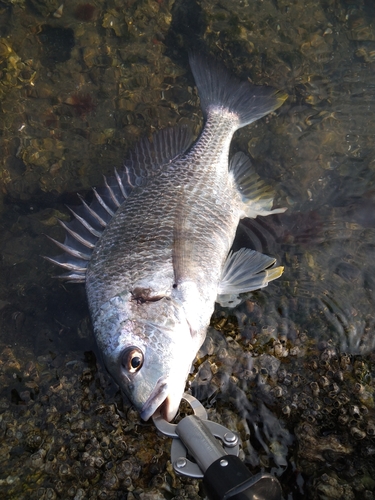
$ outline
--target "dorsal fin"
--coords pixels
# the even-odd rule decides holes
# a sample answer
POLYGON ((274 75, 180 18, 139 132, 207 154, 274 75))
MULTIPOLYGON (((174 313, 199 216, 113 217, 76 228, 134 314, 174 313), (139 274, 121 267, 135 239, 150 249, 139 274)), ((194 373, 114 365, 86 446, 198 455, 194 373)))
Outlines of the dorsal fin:
POLYGON ((54 258, 45 257, 51 262, 69 271, 58 277, 73 282, 84 282, 87 265, 97 242, 108 224, 118 209, 125 201, 135 187, 141 186, 146 178, 157 174, 163 166, 174 161, 178 156, 186 151, 192 142, 192 133, 188 126, 184 125, 161 130, 154 135, 151 140, 143 139, 137 144, 125 162, 123 171, 119 174, 115 169, 115 176, 105 179, 103 188, 94 189, 94 198, 89 206, 81 197, 82 205, 73 209, 69 208, 75 219, 67 223, 60 222, 66 231, 64 245, 52 239, 65 253, 54 258))
POLYGON ((153 135, 151 139, 145 138, 139 141, 124 164, 125 171, 121 179, 132 187, 139 186, 145 178, 156 174, 163 165, 173 162, 180 154, 185 152, 191 144, 193 139, 191 129, 185 125, 164 129, 153 135))

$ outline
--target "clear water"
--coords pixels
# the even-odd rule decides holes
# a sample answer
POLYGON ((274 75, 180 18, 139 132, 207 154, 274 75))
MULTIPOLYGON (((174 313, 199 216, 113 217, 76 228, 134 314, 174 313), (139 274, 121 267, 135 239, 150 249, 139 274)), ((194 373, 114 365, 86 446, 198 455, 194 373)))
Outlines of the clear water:
POLYGON ((287 91, 290 97, 277 113, 237 133, 232 148, 250 153, 259 174, 275 186, 277 205, 289 207, 285 214, 244 223, 236 245, 248 244, 277 258, 285 267, 284 275, 265 290, 251 295, 234 311, 218 309, 189 383, 192 391, 208 408, 210 417, 241 433, 244 459, 254 473, 263 470, 277 473, 286 498, 374 498, 374 362, 375 146, 375 9, 371 1, 212 1, 192 2, 112 0, 87 4, 65 3, 60 13, 59 2, 0 2, 0 104, 1 108, 0 225, 0 378, 1 428, 0 485, 10 498, 84 498, 124 498, 129 489, 167 499, 183 493, 189 498, 204 497, 197 483, 174 478, 166 473, 169 442, 156 437, 152 425, 143 426, 125 405, 92 355, 95 350, 83 287, 62 284, 52 278, 56 272, 40 256, 56 253, 44 235, 63 239, 56 217, 70 218, 64 205, 79 204, 75 193, 88 194, 90 187, 101 183, 101 175, 121 166, 125 153, 139 137, 175 123, 190 123, 197 133, 202 122, 185 51, 200 40, 237 75, 287 91), (95 442, 117 442, 112 433, 121 431, 127 439, 127 451, 111 458, 112 468, 95 465, 93 478, 78 445, 79 424, 88 432, 82 448, 99 457, 95 442), (80 472, 64 475, 63 465, 75 466, 80 462, 80 472), (130 461, 134 471, 126 476, 118 462, 130 461), (135 435, 149 453, 140 454, 135 435), (114 415, 122 415, 120 428, 114 415), (62 419, 50 417, 56 411, 62 419))

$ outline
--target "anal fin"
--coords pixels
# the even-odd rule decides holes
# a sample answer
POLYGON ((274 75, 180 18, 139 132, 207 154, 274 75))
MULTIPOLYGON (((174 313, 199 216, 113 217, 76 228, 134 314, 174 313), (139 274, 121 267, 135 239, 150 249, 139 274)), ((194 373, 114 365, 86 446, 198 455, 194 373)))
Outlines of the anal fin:
POLYGON ((230 160, 229 172, 240 195, 243 203, 242 208, 244 216, 254 218, 259 215, 264 216, 272 214, 285 212, 286 208, 272 209, 274 194, 272 188, 265 183, 258 175, 254 169, 249 158, 243 152, 238 152, 230 160))
POLYGON ((224 307, 234 307, 242 300, 237 298, 240 293, 244 293, 256 290, 267 286, 269 282, 280 277, 284 269, 282 266, 274 266, 276 259, 247 248, 243 248, 236 252, 229 254, 224 266, 220 283, 218 289, 218 296, 216 301, 224 307))

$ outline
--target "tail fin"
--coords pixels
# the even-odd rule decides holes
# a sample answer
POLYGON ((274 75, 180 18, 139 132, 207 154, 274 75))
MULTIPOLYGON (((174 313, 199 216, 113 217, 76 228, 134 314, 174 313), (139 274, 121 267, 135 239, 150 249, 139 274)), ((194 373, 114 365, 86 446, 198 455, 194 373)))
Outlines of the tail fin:
POLYGON ((247 81, 242 81, 231 75, 221 64, 214 60, 200 56, 193 52, 189 56, 190 65, 193 73, 200 97, 202 110, 206 119, 211 108, 223 108, 238 115, 240 128, 255 121, 281 106, 287 97, 287 94, 278 91, 270 87, 260 86, 256 86, 247 81))

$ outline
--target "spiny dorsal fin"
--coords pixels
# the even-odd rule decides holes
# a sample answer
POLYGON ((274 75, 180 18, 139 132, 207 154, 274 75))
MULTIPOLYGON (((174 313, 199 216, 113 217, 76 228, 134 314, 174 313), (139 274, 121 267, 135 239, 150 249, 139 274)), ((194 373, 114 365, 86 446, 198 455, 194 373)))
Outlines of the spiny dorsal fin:
POLYGON ((122 205, 135 187, 142 185, 144 179, 152 175, 156 175, 163 166, 171 162, 188 149, 192 141, 192 133, 187 125, 161 130, 153 136, 151 141, 143 138, 135 147, 124 164, 124 168, 121 173, 115 172, 115 176, 105 179, 103 188, 94 189, 94 199, 89 205, 80 197, 82 205, 73 209, 69 208, 74 217, 70 223, 60 223, 66 231, 64 244, 54 241, 66 253, 54 258, 45 258, 69 272, 58 277, 73 282, 84 282, 87 265, 97 242, 119 207, 122 205))
POLYGON ((249 158, 243 152, 238 152, 231 158, 229 168, 230 173, 241 197, 243 203, 242 207, 243 213, 243 217, 255 218, 259 215, 264 216, 272 214, 281 213, 285 212, 286 208, 272 209, 274 194, 273 190, 258 176, 253 167, 249 158))

